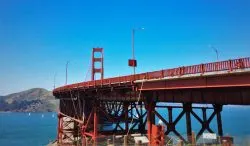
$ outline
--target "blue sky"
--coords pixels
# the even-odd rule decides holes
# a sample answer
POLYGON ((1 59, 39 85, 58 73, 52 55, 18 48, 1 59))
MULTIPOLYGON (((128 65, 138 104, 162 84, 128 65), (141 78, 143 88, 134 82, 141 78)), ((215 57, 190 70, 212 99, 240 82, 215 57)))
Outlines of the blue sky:
MULTIPOLYGON (((196 0, 182 1, 178 0, 168 1, 164 0, 160 1, 156 0, 83 0, 79 1, 57 0, 1 0, 0 6, 0 95, 4 95, 35 87, 40 87, 52 90, 53 86, 54 75, 56 72, 56 86, 62 86, 65 82, 65 65, 68 60, 70 61, 68 71, 68 82, 72 83, 84 81, 90 65, 91 49, 94 47, 103 47, 104 51, 105 61, 104 65, 105 71, 105 77, 124 75, 132 73, 132 69, 127 66, 127 61, 131 56, 131 28, 144 27, 144 31, 136 31, 135 38, 135 53, 138 64, 137 72, 143 72, 194 64, 216 61, 216 54, 209 45, 215 46, 219 51, 219 60, 223 60, 233 58, 246 57, 250 56, 250 0, 240 1, 232 0, 196 0)), ((90 79, 90 73, 86 76, 90 79)))

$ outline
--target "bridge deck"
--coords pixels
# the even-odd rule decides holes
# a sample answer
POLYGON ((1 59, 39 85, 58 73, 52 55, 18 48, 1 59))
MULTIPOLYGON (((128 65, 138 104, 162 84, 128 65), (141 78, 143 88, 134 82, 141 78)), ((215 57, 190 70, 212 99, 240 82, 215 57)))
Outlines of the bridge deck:
MULTIPOLYGON (((199 77, 204 76, 202 77, 211 76, 218 76, 225 75, 230 76, 236 73, 249 73, 250 65, 250 57, 246 58, 243 58, 237 59, 211 63, 195 65, 191 66, 187 66, 176 68, 156 71, 132 75, 109 78, 101 80, 97 80, 84 82, 68 85, 61 87, 57 88, 52 92, 55 94, 62 92, 66 92, 68 91, 82 89, 86 90, 91 89, 99 89, 108 86, 122 86, 127 84, 134 85, 143 81, 146 82, 156 82, 159 80, 180 80, 184 85, 185 81, 186 80, 182 80, 186 78, 191 78, 197 82, 197 77, 199 77)), ((193 86, 191 84, 187 84, 185 88, 189 87, 193 86)), ((232 81, 231 84, 235 84, 232 81)), ((210 87, 208 86, 202 86, 205 87, 210 87)), ((237 81, 237 78, 236 80, 233 81, 237 81)))

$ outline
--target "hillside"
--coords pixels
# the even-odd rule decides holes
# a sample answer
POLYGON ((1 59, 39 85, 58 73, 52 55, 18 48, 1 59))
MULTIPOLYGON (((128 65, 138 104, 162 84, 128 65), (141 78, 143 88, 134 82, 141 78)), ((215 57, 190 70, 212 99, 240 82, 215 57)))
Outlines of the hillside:
POLYGON ((59 102, 55 98, 52 94, 52 92, 42 88, 35 88, 17 93, 10 94, 6 96, 0 96, 0 111, 4 111, 21 112, 41 112, 52 111, 56 111, 59 102))

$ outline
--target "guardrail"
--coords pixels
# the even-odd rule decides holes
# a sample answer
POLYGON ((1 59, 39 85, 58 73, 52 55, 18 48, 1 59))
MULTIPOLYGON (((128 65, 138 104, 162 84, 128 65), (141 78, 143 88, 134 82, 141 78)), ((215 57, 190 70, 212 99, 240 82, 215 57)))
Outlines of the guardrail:
POLYGON ((191 74, 195 74, 199 73, 201 74, 210 72, 223 71, 227 71, 225 70, 232 71, 237 69, 241 69, 250 68, 250 57, 246 58, 243 58, 237 59, 218 62, 188 66, 185 66, 176 68, 157 71, 138 74, 132 75, 124 76, 109 78, 101 80, 97 80, 84 82, 68 85, 61 87, 57 88, 52 92, 55 92, 67 89, 77 88, 82 87, 99 86, 118 83, 127 82, 131 82, 131 83, 136 80, 149 79, 156 79, 168 77, 181 76, 191 74))

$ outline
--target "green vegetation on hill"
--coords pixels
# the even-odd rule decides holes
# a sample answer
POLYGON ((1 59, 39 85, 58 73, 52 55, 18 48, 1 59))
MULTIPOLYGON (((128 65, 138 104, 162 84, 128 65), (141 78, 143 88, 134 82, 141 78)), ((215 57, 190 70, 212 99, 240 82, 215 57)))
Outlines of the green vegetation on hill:
POLYGON ((12 94, 5 96, 1 96, 0 99, 0 111, 4 111, 21 112, 37 112, 56 111, 59 101, 55 99, 55 98, 52 94, 52 92, 42 88, 34 88, 28 90, 17 93, 12 94))

